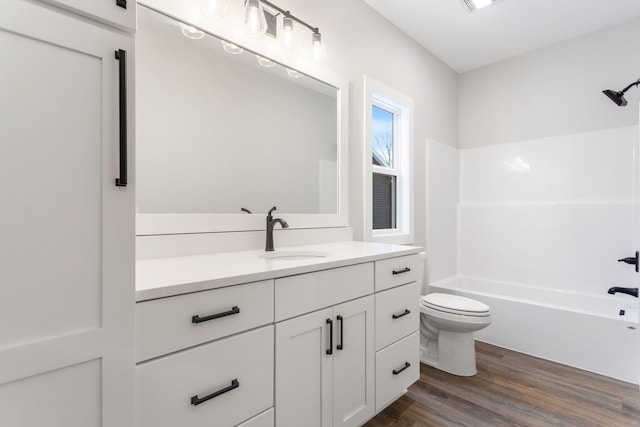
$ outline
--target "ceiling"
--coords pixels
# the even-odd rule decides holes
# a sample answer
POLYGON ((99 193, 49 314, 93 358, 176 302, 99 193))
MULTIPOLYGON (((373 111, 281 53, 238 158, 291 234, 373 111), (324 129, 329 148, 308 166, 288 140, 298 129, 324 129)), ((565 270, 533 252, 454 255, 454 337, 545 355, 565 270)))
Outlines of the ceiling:
POLYGON ((461 0, 364 0, 369 5, 443 61, 460 73, 525 53, 533 50, 605 28, 640 16, 640 0, 499 0, 493 5, 472 13, 468 12, 461 0))

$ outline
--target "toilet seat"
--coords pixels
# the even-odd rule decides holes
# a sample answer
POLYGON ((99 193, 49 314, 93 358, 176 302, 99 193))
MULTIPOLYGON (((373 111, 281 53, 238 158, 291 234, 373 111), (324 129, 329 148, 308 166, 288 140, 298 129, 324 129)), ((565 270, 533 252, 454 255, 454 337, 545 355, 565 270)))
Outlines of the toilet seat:
POLYGON ((423 296, 421 299, 421 306, 445 313, 455 314, 467 316, 482 317, 490 316, 490 307, 483 303, 472 299, 456 295, 439 293, 433 293, 423 296))

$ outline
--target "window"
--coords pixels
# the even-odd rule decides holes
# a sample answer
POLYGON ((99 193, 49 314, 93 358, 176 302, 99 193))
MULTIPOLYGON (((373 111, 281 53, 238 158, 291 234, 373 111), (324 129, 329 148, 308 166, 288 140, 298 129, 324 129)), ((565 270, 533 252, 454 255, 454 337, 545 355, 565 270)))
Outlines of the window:
POLYGON ((365 76, 365 126, 366 168, 365 223, 367 240, 395 243, 413 243, 412 189, 412 173, 411 169, 413 100, 365 76))

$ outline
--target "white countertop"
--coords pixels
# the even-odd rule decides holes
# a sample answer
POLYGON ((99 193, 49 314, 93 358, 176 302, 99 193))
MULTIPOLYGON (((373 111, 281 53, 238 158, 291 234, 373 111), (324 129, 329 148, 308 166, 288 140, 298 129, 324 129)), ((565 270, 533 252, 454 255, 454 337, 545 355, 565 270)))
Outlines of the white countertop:
POLYGON ((266 259, 259 257, 267 252, 260 250, 256 250, 143 260, 136 261, 136 302, 227 286, 305 273, 387 258, 412 254, 420 252, 423 248, 412 246, 352 241, 334 243, 280 248, 274 253, 300 251, 329 253, 326 257, 303 259, 266 259))

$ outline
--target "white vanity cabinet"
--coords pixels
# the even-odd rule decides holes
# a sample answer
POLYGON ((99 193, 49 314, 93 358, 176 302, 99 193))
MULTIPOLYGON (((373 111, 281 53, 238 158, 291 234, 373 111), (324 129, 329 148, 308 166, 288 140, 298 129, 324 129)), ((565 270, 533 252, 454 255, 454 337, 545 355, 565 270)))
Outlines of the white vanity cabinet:
POLYGON ((371 295, 276 324, 276 425, 280 427, 306 426, 310 427, 359 426, 374 414, 373 317, 373 297, 371 295))
POLYGON ((0 72, 0 179, 2 183, 0 226, 0 425, 15 427, 130 427, 134 425, 133 391, 134 357, 134 187, 118 186, 121 132, 127 137, 129 161, 127 172, 133 177, 133 130, 123 125, 133 122, 133 35, 114 30, 51 5, 32 1, 4 0, 0 14, 0 48, 3 57, 0 72))
MULTIPOLYGON (((233 427, 252 418, 273 407, 274 326, 273 280, 262 281, 140 302, 136 306, 136 356, 139 363, 136 367, 136 427, 199 427, 205 425, 214 425, 218 427, 233 427)), ((258 425, 269 425, 269 414, 252 421, 258 425)))
POLYGON ((303 250, 330 254, 322 260, 263 259, 261 251, 252 251, 139 261, 138 268, 137 338, 136 395, 137 427, 199 427, 203 425, 224 427, 359 427, 402 394, 409 385, 418 379, 419 257, 418 248, 357 242, 340 242, 299 248, 303 250), (196 324, 193 319, 208 319, 196 324))
POLYGON ((417 254, 376 261, 375 266, 376 275, 375 280, 376 296, 376 317, 375 321, 376 335, 375 352, 376 368, 376 396, 375 411, 379 412, 401 395, 405 389, 419 379, 420 372, 419 363, 419 304, 420 290, 418 272, 419 257, 417 254))
POLYGON ((304 425, 309 427, 358 426, 362 424, 374 414, 374 263, 364 263, 351 266, 277 279, 275 284, 276 296, 276 320, 311 312, 276 324, 276 425, 280 427, 292 427, 304 425))

